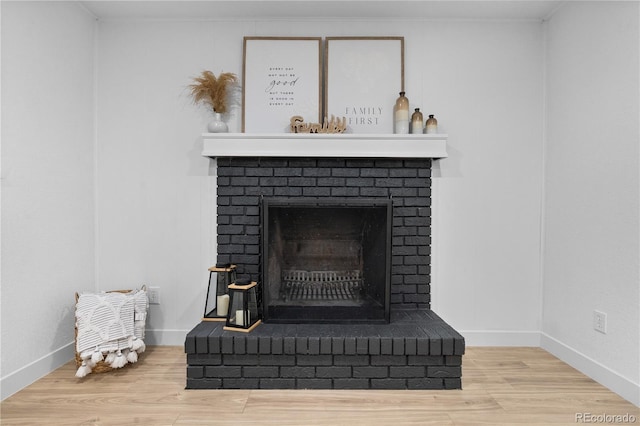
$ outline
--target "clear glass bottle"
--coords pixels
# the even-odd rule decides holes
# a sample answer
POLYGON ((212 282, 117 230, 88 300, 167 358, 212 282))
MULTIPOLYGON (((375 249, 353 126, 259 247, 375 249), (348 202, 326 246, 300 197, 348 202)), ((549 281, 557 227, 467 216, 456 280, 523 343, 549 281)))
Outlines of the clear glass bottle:
POLYGON ((419 108, 415 108, 415 110, 411 118, 411 133, 414 134, 422 134, 423 132, 423 115, 420 111, 419 108))
POLYGON ((435 115, 429 115, 429 117, 427 121, 426 122, 425 132, 428 134, 434 134, 438 133, 438 124, 437 119, 433 116, 435 115))
POLYGON ((395 104, 394 111, 394 133, 399 134, 409 134, 409 100, 405 96, 405 91, 400 92, 395 104))

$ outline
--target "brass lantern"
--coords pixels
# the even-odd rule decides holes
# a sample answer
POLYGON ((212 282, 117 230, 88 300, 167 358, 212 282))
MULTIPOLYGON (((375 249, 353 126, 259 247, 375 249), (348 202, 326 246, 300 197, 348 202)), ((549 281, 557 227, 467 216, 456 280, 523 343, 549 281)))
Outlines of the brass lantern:
POLYGON ((229 305, 229 285, 236 281, 236 265, 230 264, 218 264, 208 269, 210 273, 205 306, 203 321, 226 321, 229 305))
POLYGON ((252 282, 248 279, 239 279, 234 283, 229 286, 229 308, 227 316, 225 330, 246 332, 250 332, 262 322, 259 315, 257 300, 257 282, 252 282))

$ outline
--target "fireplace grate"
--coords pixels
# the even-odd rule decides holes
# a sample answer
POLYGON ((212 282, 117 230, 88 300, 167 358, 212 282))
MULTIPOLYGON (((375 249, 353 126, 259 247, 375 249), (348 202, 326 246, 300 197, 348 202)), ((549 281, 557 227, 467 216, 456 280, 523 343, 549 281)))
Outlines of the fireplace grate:
POLYGON ((339 271, 314 271, 290 270, 283 273, 283 280, 281 288, 281 298, 285 301, 300 301, 307 300, 312 301, 335 300, 360 300, 363 287, 363 279, 359 270, 339 271))

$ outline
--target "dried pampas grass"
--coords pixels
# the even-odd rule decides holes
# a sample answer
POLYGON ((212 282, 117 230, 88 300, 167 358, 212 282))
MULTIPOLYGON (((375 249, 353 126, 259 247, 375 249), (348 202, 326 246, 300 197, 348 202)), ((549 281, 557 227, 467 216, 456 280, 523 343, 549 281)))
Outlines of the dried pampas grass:
POLYGON ((223 114, 227 112, 228 104, 228 89, 238 84, 238 79, 236 75, 232 73, 222 73, 217 77, 210 71, 203 71, 199 77, 193 78, 194 83, 189 86, 192 98, 195 104, 203 104, 211 108, 214 112, 223 114))

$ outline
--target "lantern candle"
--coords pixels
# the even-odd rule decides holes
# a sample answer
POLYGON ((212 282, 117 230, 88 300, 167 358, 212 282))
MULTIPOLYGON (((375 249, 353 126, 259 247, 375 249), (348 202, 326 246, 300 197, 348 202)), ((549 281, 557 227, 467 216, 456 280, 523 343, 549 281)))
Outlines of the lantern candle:
POLYGON ((220 316, 226 316, 228 312, 229 302, 229 297, 228 293, 223 295, 217 296, 217 315, 220 316))
POLYGON ((236 316, 236 325, 240 326, 244 326, 244 310, 237 310, 236 313, 235 318, 236 316))

